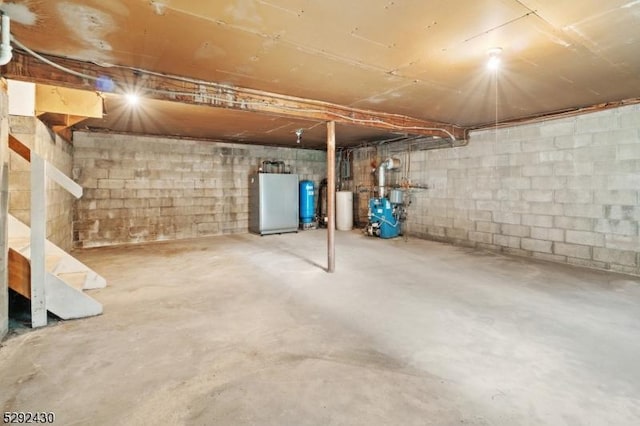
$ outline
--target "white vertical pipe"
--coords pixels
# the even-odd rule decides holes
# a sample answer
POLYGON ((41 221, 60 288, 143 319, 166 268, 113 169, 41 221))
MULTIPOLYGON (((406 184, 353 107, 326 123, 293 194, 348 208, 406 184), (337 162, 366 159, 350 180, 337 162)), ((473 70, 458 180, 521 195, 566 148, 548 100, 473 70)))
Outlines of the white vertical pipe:
POLYGON ((35 328, 47 325, 47 315, 45 289, 45 281, 46 277, 45 266, 46 217, 46 164, 44 159, 38 155, 32 152, 31 155, 31 206, 30 225, 31 229, 30 246, 31 284, 31 307, 32 327, 35 328))
POLYGON ((383 161, 378 168, 378 197, 380 198, 384 198, 386 193, 385 188, 386 184, 385 179, 385 169, 388 161, 383 161))
POLYGON ((11 34, 10 33, 10 19, 8 15, 2 13, 1 18, 1 33, 0 56, 0 66, 6 65, 12 58, 11 34))

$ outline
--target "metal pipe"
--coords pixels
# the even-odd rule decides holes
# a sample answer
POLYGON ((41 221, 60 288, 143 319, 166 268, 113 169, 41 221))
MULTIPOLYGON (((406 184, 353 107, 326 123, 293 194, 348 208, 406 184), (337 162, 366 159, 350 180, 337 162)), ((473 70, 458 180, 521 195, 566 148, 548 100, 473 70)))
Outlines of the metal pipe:
POLYGON ((378 197, 382 199, 385 195, 385 169, 387 161, 384 162, 379 165, 378 170, 378 197))
POLYGON ((98 77, 75 71, 60 65, 52 61, 30 49, 14 37, 12 35, 11 39, 14 44, 18 47, 26 52, 30 55, 39 60, 59 70, 69 74, 74 75, 81 78, 86 79, 93 81, 97 81, 101 78, 98 77))
POLYGON ((383 162, 382 162, 378 168, 378 197, 381 198, 385 197, 386 192, 385 188, 386 184, 385 170, 394 170, 400 168, 400 162, 397 158, 393 158, 389 157, 383 162))
POLYGON ((332 273, 335 271, 335 193, 336 188, 335 181, 335 122, 331 121, 327 123, 327 193, 328 237, 328 263, 327 272, 332 273))
POLYGON ((10 33, 10 17, 3 13, 1 16, 1 33, 0 56, 0 66, 6 65, 12 58, 11 34, 10 33))

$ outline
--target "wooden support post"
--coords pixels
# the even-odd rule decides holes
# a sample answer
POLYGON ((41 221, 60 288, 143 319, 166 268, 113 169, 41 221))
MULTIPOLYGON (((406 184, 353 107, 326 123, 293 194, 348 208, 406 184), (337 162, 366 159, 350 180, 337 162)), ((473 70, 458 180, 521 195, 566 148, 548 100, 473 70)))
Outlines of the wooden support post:
POLYGON ((30 218, 31 236, 30 240, 31 282, 31 307, 32 327, 35 328, 47 325, 47 314, 45 288, 45 281, 46 277, 45 266, 46 217, 46 163, 44 159, 38 155, 31 153, 31 211, 30 218))
POLYGON ((327 203, 328 225, 328 266, 327 271, 331 273, 335 271, 335 213, 335 149, 335 121, 331 121, 327 123, 327 203))
MULTIPOLYGON (((8 197, 9 193, 8 178, 9 173, 8 152, 6 157, 2 154, 2 160, 0 160, 0 246, 3 252, 0 256, 0 291, 7 293, 7 287, 3 281, 8 279, 9 260, 7 255, 8 253, 8 197)), ((8 323, 8 297, 4 299, 4 306, 0 306, 0 322, 8 323)), ((3 332, 6 333, 7 329, 3 327, 4 329, 0 331, 0 340, 4 337, 3 332)))

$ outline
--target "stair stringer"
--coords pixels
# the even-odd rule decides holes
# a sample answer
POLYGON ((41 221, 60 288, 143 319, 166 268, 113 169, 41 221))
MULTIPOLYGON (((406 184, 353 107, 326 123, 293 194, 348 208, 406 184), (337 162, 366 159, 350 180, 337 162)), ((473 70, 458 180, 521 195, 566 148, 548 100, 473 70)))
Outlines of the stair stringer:
MULTIPOLYGON (((107 283, 105 278, 101 276, 67 252, 48 240, 45 240, 45 251, 46 255, 52 255, 61 258, 52 269, 48 271, 54 274, 86 273, 82 289, 96 289, 106 287, 107 283)), ((30 259, 30 248, 28 243, 30 236, 30 228, 25 224, 9 213, 8 217, 9 233, 9 245, 28 259, 30 259), (12 240, 20 240, 20 247, 13 247, 12 240)))
POLYGON ((46 273, 45 287, 46 309, 50 312, 65 320, 93 316, 102 314, 103 310, 102 304, 81 291, 70 286, 58 277, 50 273, 46 273))

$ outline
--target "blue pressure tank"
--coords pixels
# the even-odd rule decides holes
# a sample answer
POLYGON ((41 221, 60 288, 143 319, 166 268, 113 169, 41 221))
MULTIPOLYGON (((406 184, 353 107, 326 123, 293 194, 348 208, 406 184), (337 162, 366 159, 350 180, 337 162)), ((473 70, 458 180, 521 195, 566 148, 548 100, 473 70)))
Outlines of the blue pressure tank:
POLYGON ((299 184, 299 193, 300 207, 299 211, 300 217, 300 221, 303 223, 311 223, 314 218, 314 185, 312 181, 308 180, 302 180, 299 184))

